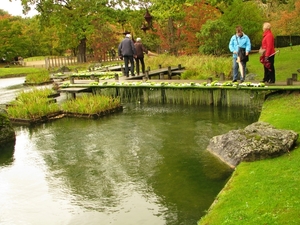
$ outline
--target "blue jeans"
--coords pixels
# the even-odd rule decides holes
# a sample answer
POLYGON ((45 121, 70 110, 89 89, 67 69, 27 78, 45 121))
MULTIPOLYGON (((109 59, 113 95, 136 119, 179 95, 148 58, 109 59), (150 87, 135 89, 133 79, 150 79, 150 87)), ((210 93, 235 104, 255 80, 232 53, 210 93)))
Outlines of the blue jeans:
MULTIPOLYGON (((232 70, 233 80, 238 80, 240 73, 239 72, 239 64, 236 62, 237 58, 233 58, 232 70)), ((244 76, 246 76, 246 62, 241 62, 243 66, 244 76)), ((241 76, 240 79, 242 81, 246 80, 245 79, 245 77, 242 78, 241 76)))

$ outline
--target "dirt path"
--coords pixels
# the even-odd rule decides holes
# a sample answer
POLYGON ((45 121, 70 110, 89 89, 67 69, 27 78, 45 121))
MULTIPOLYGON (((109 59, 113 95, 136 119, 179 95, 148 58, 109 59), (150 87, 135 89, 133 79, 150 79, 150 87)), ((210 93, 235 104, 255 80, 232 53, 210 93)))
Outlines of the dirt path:
POLYGON ((41 60, 37 61, 27 61, 23 63, 25 63, 24 66, 29 67, 45 67, 45 60, 41 60))

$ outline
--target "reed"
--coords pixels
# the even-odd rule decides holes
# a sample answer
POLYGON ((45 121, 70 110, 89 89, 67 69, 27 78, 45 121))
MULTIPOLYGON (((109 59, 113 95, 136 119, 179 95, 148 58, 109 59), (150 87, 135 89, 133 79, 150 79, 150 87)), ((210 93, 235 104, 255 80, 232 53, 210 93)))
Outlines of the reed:
POLYGON ((51 94, 53 94, 53 90, 48 88, 42 89, 36 89, 26 92, 24 91, 20 92, 16 99, 17 100, 12 101, 7 108, 8 117, 16 119, 30 119, 34 120, 53 113, 61 111, 59 107, 56 103, 49 101, 51 100, 47 97, 51 94))
POLYGON ((174 66, 178 66, 176 65, 180 64, 187 69, 181 76, 182 79, 199 80, 205 80, 210 77, 218 78, 221 73, 224 73, 226 77, 231 75, 232 58, 227 56, 219 57, 214 56, 210 55, 194 55, 186 56, 186 55, 178 57, 166 54, 162 54, 155 57, 146 57, 145 60, 147 67, 150 67, 150 69, 157 69, 159 64, 163 67, 174 66))
POLYGON ((50 75, 48 71, 46 70, 42 70, 38 73, 32 73, 27 75, 25 79, 25 82, 29 84, 41 84, 46 83, 51 81, 50 75))
POLYGON ((61 108, 64 112, 68 113, 89 114, 98 114, 102 112, 116 108, 120 106, 120 98, 114 98, 102 95, 94 95, 84 94, 74 99, 65 102, 61 104, 61 108))

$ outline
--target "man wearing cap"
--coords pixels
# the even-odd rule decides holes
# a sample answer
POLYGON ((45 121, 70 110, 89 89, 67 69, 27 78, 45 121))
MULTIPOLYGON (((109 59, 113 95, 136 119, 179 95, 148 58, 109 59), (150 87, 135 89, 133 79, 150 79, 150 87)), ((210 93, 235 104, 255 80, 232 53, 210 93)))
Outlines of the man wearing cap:
POLYGON ((134 57, 136 57, 136 52, 133 41, 132 42, 131 36, 130 34, 126 34, 125 38, 123 39, 119 45, 118 49, 118 53, 119 57, 121 60, 124 59, 125 69, 125 76, 128 77, 129 77, 129 63, 130 61, 130 66, 131 76, 134 76, 134 57))
POLYGON ((148 51, 144 46, 141 41, 141 38, 137 38, 135 43, 134 43, 136 51, 136 53, 137 57, 135 58, 136 64, 136 71, 138 76, 140 73, 139 61, 140 63, 141 61, 142 73, 145 74, 145 70, 144 55, 144 51, 147 55, 148 53, 148 51))

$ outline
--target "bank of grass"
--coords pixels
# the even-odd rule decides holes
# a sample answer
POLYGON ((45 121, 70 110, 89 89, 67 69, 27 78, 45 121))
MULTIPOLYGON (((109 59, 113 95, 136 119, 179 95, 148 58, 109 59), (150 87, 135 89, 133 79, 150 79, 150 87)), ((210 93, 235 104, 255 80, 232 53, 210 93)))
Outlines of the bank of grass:
MULTIPOLYGON (((247 224, 251 225, 264 224, 272 225, 276 224, 280 225, 285 224, 293 225, 300 224, 300 169, 299 165, 300 157, 300 147, 297 146, 294 150, 289 153, 277 158, 247 163, 242 163, 237 167, 229 181, 217 197, 215 202, 206 215, 199 221, 198 225, 243 225, 247 224)), ((259 120, 269 123, 279 129, 288 129, 293 130, 298 133, 300 132, 300 95, 298 91, 290 94, 278 94, 267 99, 264 104, 259 120)))

